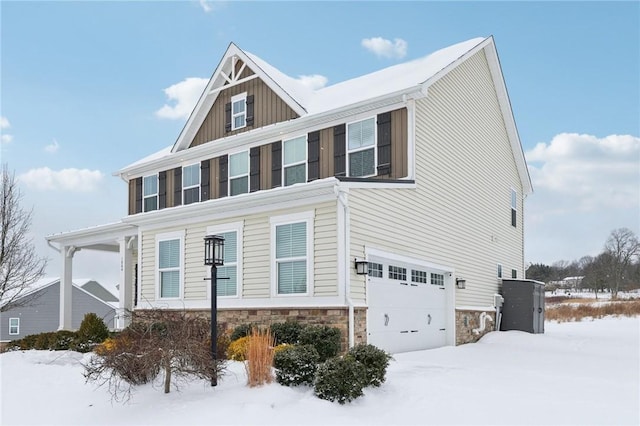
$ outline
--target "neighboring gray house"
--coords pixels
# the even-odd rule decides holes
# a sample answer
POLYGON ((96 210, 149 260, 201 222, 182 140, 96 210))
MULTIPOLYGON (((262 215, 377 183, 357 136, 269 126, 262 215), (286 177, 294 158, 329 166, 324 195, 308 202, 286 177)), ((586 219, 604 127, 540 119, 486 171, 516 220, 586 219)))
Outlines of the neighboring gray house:
MULTIPOLYGON (((29 335, 58 330, 60 313, 60 279, 55 278, 27 295, 22 296, 34 299, 25 306, 10 309, 0 314, 0 342, 17 340, 29 335)), ((105 324, 111 329, 115 328, 114 318, 118 300, 114 295, 95 281, 89 280, 80 286, 74 283, 72 293, 72 305, 73 309, 72 322, 72 329, 78 329, 86 313, 94 313, 104 320, 105 324)))

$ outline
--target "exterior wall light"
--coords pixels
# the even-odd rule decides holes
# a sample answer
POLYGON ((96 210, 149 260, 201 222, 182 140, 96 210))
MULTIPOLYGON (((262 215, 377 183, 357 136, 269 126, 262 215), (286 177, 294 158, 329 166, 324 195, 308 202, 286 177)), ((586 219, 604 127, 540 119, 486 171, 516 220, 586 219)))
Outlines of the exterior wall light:
POLYGON ((368 273, 368 261, 359 259, 355 258, 357 259, 354 259, 354 265, 356 272, 357 275, 367 275, 368 273))
POLYGON ((456 278, 456 284, 457 288, 461 289, 465 289, 466 287, 466 280, 462 278, 456 278))

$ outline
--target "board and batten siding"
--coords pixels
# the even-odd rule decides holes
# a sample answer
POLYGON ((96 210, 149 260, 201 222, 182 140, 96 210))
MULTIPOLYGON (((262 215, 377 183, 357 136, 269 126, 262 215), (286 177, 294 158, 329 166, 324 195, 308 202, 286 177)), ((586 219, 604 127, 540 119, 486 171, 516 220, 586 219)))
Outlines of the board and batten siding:
MULTIPOLYGON (((141 256, 143 268, 141 272, 141 297, 143 302, 162 307, 162 300, 156 299, 156 274, 155 243, 156 235, 179 231, 185 233, 184 280, 184 300, 204 300, 208 298, 207 290, 210 282, 204 280, 208 272, 203 262, 203 240, 208 226, 221 226, 227 223, 242 222, 243 271, 241 295, 243 299, 256 299, 256 305, 259 306, 259 299, 271 298, 271 256, 270 249, 271 227, 270 218, 299 212, 314 211, 314 287, 314 296, 334 296, 338 294, 336 265, 337 261, 337 208, 335 200, 314 206, 303 206, 295 209, 275 210, 268 213, 231 217, 222 221, 203 222, 181 226, 174 226, 156 230, 142 231, 141 256)), ((224 308, 224 298, 220 298, 218 305, 224 308)))
POLYGON ((292 109, 272 90, 258 77, 221 91, 189 146, 192 147, 224 137, 299 117, 292 109), (250 96, 254 95, 254 124, 229 132, 225 131, 225 105, 230 102, 232 97, 245 92, 250 96))
MULTIPOLYGON (((493 294, 498 292, 497 263, 503 264, 503 277, 510 277, 511 269, 517 269, 519 278, 524 276, 522 187, 484 52, 479 51, 429 88, 428 97, 416 101, 416 140, 415 147, 416 189, 354 189, 349 193, 351 241, 350 253, 352 258, 363 256, 365 246, 419 258, 429 262, 455 268, 455 276, 466 279, 466 289, 456 289, 456 307, 493 306, 493 294), (517 227, 511 226, 511 188, 518 192, 517 227)), ((364 283, 352 277, 352 293, 354 297, 363 292, 364 283)))

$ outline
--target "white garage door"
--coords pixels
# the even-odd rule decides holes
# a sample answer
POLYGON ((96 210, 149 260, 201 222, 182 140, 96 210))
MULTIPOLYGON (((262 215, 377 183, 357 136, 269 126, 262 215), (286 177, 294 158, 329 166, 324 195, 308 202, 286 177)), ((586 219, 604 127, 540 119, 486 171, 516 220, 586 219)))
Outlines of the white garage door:
POLYGON ((368 309, 367 314, 368 343, 392 353, 396 353, 440 347, 446 345, 446 272, 401 262, 374 258, 370 259, 367 292, 368 309))

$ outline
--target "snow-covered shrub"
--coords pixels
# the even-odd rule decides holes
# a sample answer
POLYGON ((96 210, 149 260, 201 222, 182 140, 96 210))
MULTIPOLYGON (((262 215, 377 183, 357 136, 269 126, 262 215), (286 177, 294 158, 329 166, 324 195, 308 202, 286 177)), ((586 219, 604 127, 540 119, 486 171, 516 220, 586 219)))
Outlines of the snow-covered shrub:
POLYGON ((274 358, 274 366, 276 369, 276 381, 284 386, 312 385, 314 380, 318 362, 320 357, 317 351, 313 345, 290 345, 275 353, 274 358))
POLYGON ((373 345, 369 344, 361 344, 351 348, 344 357, 351 358, 360 363, 365 367, 366 371, 367 386, 379 387, 385 380, 386 370, 388 366, 389 362, 392 358, 389 354, 373 345))
POLYGON ((314 392, 319 398, 331 401, 336 401, 342 404, 350 402, 358 397, 363 395, 363 390, 367 383, 366 370, 363 364, 350 357, 334 357, 319 366, 316 373, 314 388, 314 392))
POLYGON ((275 323, 270 326, 271 332, 274 336, 276 345, 285 344, 297 344, 299 341, 301 332, 305 326, 304 324, 294 321, 287 321, 282 323, 275 323))
POLYGON ((322 362, 339 354, 340 348, 341 333, 338 328, 326 326, 314 325, 308 325, 301 330, 299 338, 299 345, 313 345, 316 349, 320 357, 320 362, 322 362))
POLYGON ((94 313, 86 313, 78 330, 78 343, 79 349, 91 349, 96 345, 103 342, 109 335, 109 330, 103 320, 94 313))

